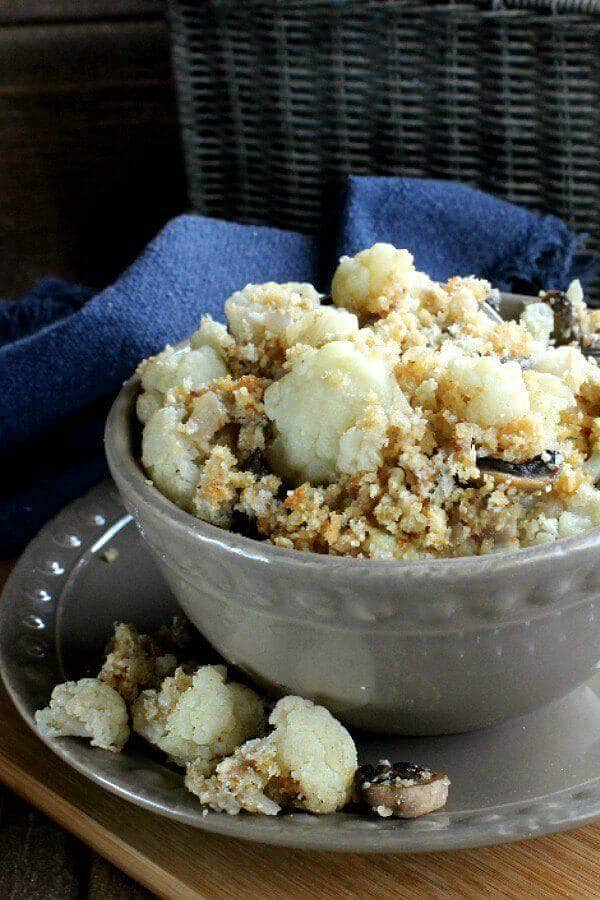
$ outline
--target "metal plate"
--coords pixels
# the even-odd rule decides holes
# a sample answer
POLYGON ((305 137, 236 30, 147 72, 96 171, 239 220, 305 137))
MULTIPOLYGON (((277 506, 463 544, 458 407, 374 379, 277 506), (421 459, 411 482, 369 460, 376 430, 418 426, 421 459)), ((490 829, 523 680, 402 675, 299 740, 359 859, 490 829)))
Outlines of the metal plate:
MULTIPOLYGON (((297 812, 274 817, 204 813, 194 797, 185 791, 180 771, 158 763, 136 739, 121 755, 93 749, 73 737, 48 742, 52 750, 78 771, 122 797, 169 818, 206 830, 255 841, 309 849, 363 852, 409 852, 448 849, 509 841, 579 826, 600 816, 600 672, 598 679, 565 698, 527 716, 484 731, 446 737, 406 739, 356 735, 361 763, 385 758, 414 760, 449 773, 452 783, 448 805, 443 811, 412 821, 381 820, 346 812, 321 818, 297 812)), ((111 482, 107 482, 64 510, 27 548, 5 588, 0 615, 0 666, 7 689, 27 723, 34 729, 34 710, 46 704, 55 682, 93 673, 115 620, 131 621, 145 631, 167 621, 177 608, 111 482), (116 559, 108 563, 105 550, 116 550, 116 559)))

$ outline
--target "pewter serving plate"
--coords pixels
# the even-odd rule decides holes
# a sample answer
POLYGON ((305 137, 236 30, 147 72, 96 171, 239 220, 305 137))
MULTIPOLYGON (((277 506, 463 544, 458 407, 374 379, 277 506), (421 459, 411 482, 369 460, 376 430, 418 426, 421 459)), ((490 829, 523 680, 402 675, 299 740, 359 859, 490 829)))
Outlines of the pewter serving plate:
MULTIPOLYGON (((580 826, 600 816, 600 672, 598 678, 564 698, 531 714, 479 732, 435 738, 386 738, 355 734, 361 763, 386 758, 419 762, 448 773, 453 783, 446 809, 414 821, 382 820, 349 812, 321 817, 300 813, 284 814, 275 818, 242 814, 236 817, 211 812, 205 815, 194 797, 185 791, 180 772, 160 763, 138 738, 121 755, 90 748, 80 739, 66 738, 47 742, 53 751, 74 768, 114 793, 149 810, 200 829, 254 841, 308 849, 366 852, 408 852, 438 850, 505 842, 580 826)), ((131 621, 144 631, 169 621, 176 605, 109 481, 65 509, 27 548, 5 588, 0 615, 0 663, 6 687, 25 720, 35 730, 34 711, 47 703, 54 683, 95 673, 90 663, 99 659, 115 620, 131 621)))

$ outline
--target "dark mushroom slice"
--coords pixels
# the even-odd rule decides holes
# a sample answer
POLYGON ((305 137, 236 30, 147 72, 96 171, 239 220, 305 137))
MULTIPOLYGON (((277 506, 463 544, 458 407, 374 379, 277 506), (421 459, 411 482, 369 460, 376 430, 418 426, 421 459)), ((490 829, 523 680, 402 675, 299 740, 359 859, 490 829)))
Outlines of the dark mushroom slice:
POLYGON ((480 471, 491 475, 499 482, 510 481, 521 490, 531 492, 541 490, 555 481, 560 471, 562 460, 560 454, 556 451, 545 451, 545 452, 523 463, 516 463, 490 457, 484 457, 477 460, 477 465, 480 471))
POLYGON ((554 327, 552 335, 556 347, 570 344, 574 342, 581 342, 582 336, 582 328, 579 315, 573 303, 564 292, 555 290, 544 292, 540 295, 541 301, 549 305, 554 313, 554 327))
POLYGON ((375 767, 368 765, 358 768, 355 778, 356 789, 360 800, 381 817, 415 818, 441 808, 446 804, 450 782, 444 773, 436 773, 425 767, 405 762, 399 762, 392 764, 387 760, 383 760, 375 767))

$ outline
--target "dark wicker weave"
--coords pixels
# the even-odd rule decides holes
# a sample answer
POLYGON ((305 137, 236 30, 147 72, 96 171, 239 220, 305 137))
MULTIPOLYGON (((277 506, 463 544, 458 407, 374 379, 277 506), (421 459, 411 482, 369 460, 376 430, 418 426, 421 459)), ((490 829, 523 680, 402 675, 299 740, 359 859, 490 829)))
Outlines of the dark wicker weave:
POLYGON ((491 0, 443 4, 386 0, 173 0, 170 9, 191 202, 196 210, 218 216, 313 231, 327 219, 330 191, 346 172, 442 177, 460 180, 536 209, 554 212, 590 236, 589 247, 600 251, 600 0, 491 0))

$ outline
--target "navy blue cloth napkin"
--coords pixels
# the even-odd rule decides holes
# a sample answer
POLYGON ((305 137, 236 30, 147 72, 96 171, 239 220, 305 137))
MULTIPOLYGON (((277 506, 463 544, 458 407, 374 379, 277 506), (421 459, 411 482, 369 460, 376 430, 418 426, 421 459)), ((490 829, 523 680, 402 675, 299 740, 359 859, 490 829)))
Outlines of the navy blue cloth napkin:
MULTIPOLYGON (((269 280, 309 280, 323 288, 336 263, 333 255, 327 256, 317 238, 293 232, 186 215, 171 221, 116 283, 92 297, 89 289, 45 278, 24 299, 0 305, 0 556, 14 555, 51 515, 106 474, 102 445, 103 422, 112 397, 142 358, 190 334, 204 312, 222 320, 223 299, 245 283, 269 280)), ((355 252, 381 239, 412 250, 417 266, 441 280, 460 273, 486 276, 500 289, 527 283, 533 288, 565 286, 573 272, 578 239, 554 216, 539 216, 460 184, 432 180, 350 177, 340 205, 337 254, 355 252)))

